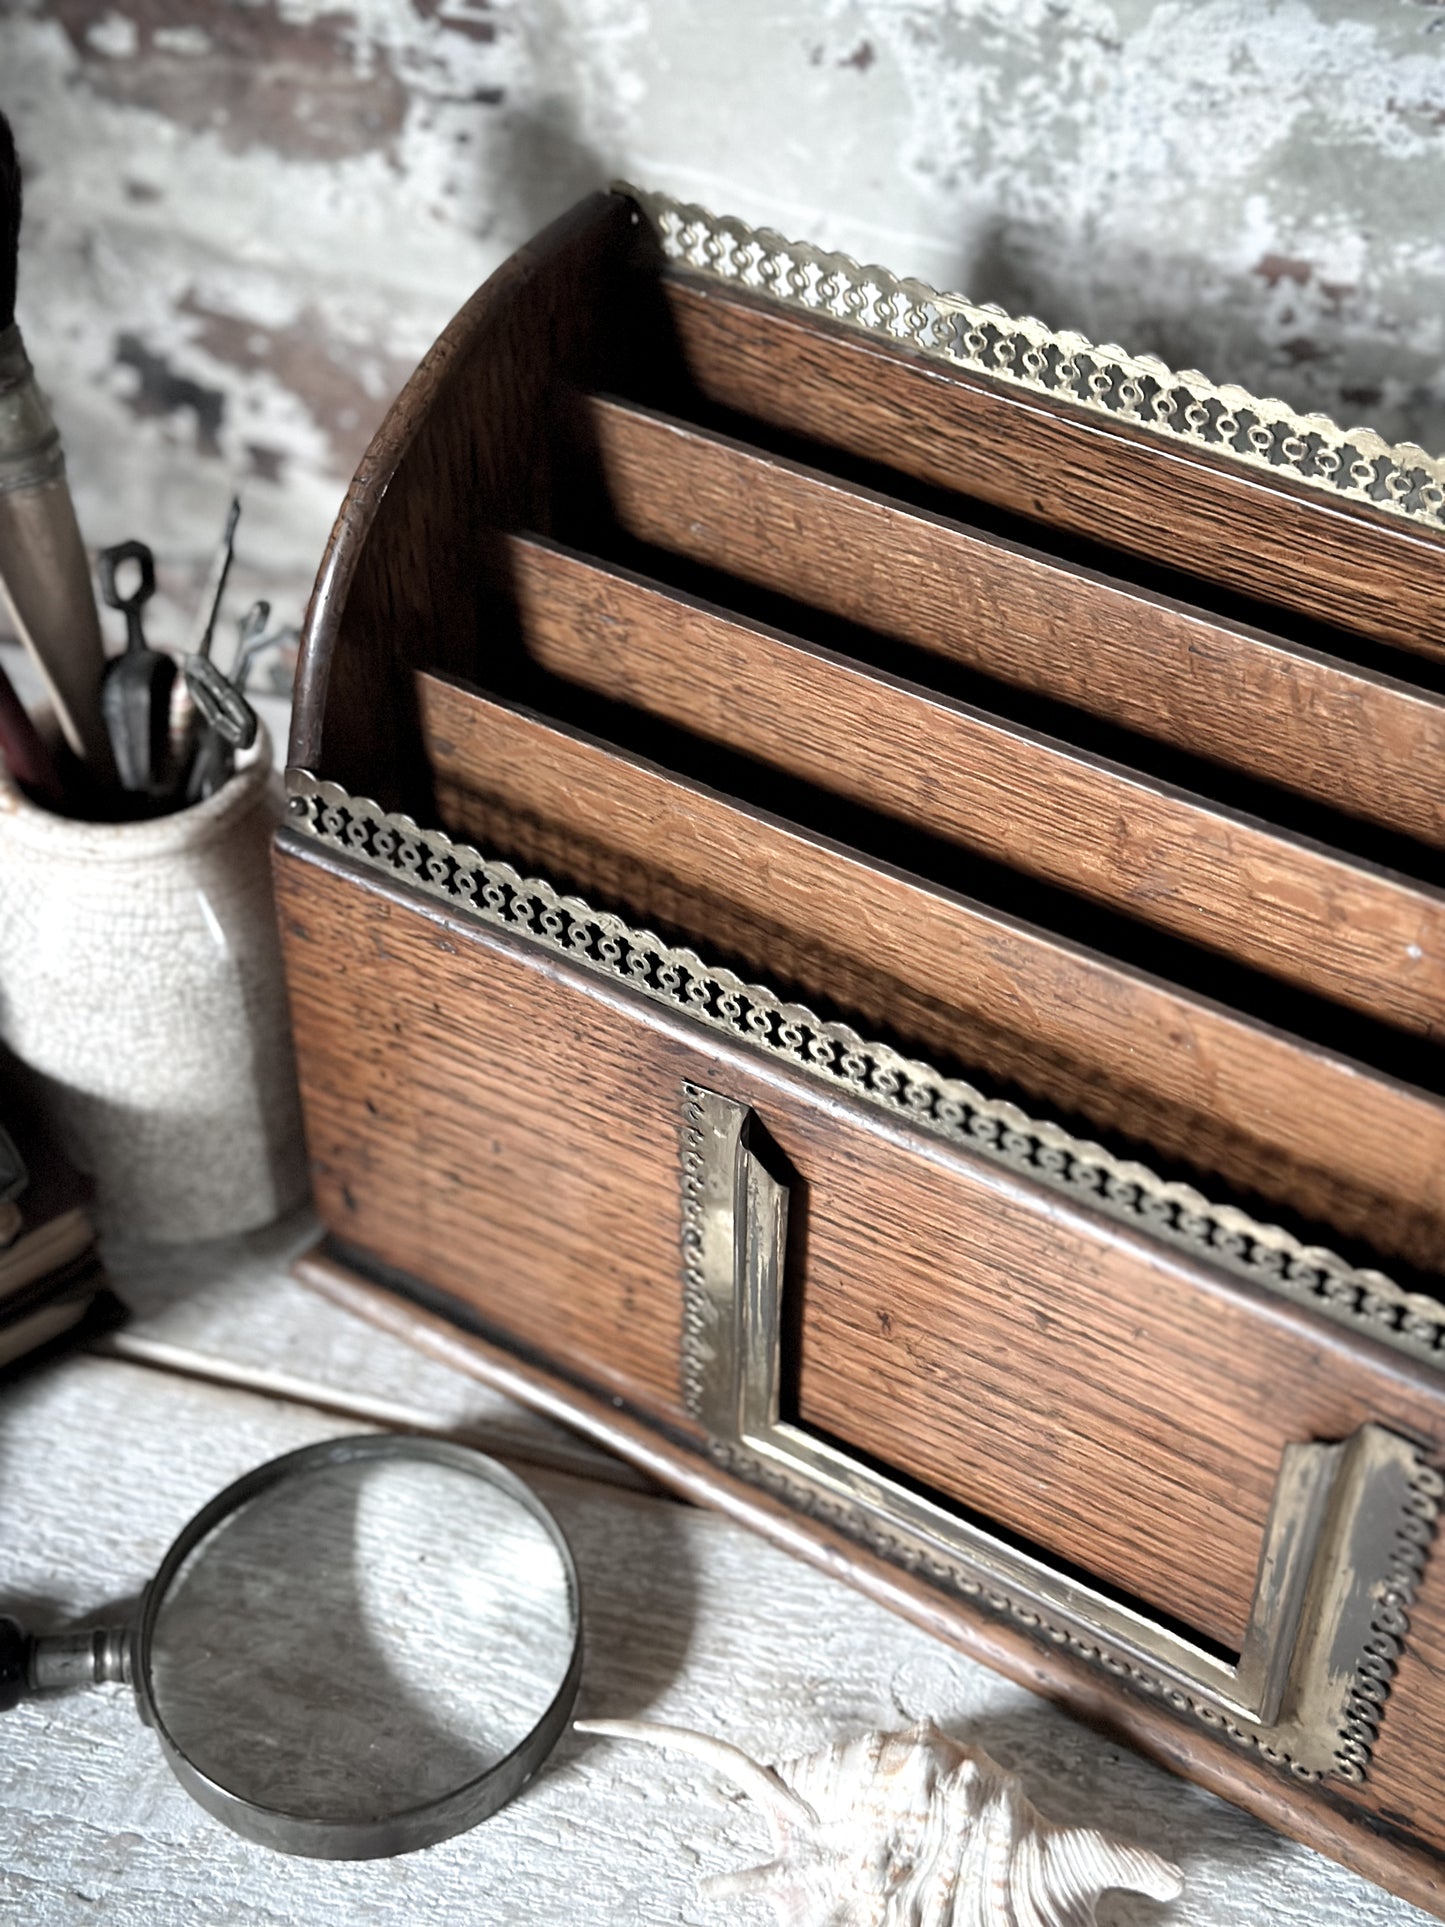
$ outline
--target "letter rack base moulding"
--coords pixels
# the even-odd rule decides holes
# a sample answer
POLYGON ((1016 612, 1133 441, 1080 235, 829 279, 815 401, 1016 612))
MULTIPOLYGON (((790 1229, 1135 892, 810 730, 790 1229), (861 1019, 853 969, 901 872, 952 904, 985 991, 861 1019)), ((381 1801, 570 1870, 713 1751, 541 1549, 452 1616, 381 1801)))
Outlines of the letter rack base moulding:
POLYGON ((1372 1423, 1341 1441, 1291 1443, 1284 1452, 1265 1531, 1243 1649, 1232 1661, 899 1483, 782 1416, 788 1191, 753 1149, 754 1119, 746 1106, 692 1084, 684 1084, 681 1138, 684 1318, 683 1386, 689 1410, 706 1426, 717 1462, 991 1612, 1008 1616, 1175 1710, 1254 1748, 1266 1760, 1307 1781, 1331 1774, 1362 1784, 1406 1633, 1408 1607, 1432 1538, 1442 1480, 1408 1439, 1372 1423))

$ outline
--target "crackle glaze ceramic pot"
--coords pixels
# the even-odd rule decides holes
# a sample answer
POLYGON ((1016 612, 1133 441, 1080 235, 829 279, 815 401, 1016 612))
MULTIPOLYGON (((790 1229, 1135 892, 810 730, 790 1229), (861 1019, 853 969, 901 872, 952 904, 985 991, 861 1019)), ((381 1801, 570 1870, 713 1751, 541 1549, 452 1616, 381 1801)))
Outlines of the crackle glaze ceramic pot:
POLYGON ((104 1228, 168 1243, 203 1239, 259 1227, 301 1201, 307 1177, 271 889, 269 840, 281 807, 264 730, 235 776, 211 799, 168 817, 138 823, 98 824, 63 819, 35 806, 7 780, 0 779, 0 1038, 38 1077, 71 1156, 95 1180, 97 1217, 104 1228))

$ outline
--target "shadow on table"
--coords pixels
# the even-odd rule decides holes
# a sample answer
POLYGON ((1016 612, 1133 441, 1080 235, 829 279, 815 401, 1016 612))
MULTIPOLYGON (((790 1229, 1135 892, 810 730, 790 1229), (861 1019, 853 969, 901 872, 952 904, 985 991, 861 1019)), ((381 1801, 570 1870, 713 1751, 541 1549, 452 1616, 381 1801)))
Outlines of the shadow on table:
POLYGON ((287 1271, 292 1261, 317 1238, 318 1225, 309 1201, 272 1224, 253 1231, 219 1239, 186 1244, 156 1244, 109 1233, 102 1240, 102 1256, 112 1284, 132 1312, 142 1320, 160 1317, 173 1306, 221 1289, 234 1299, 251 1281, 267 1281, 287 1271))
POLYGON ((643 1718, 684 1669, 693 1634, 699 1582, 687 1533, 688 1508, 667 1499, 592 1484, 582 1479, 555 1474, 545 1482, 544 1495, 556 1511, 571 1542, 581 1578, 586 1632, 586 1658, 576 1717, 643 1718))
MULTIPOLYGON (((1193 1886, 1192 1871, 1207 1869, 1211 1897, 1208 1918, 1224 1927, 1237 1917, 1219 1909, 1223 1893, 1239 1875, 1241 1892, 1256 1906, 1273 1860, 1283 1878, 1304 1851, 1208 1792, 1173 1777, 1163 1778, 1158 1768, 1106 1734, 1065 1716, 1049 1703, 1029 1697, 997 1709, 941 1722, 954 1738, 987 1752, 999 1765, 1021 1776, 1029 1797, 1048 1820, 1097 1829, 1153 1851, 1176 1863, 1184 1874, 1186 1902, 1193 1886)), ((1171 1912, 1145 1897, 1110 1893, 1099 1908, 1099 1927, 1161 1927, 1171 1912)))
POLYGON ((44 1636, 83 1633, 132 1623, 138 1609, 139 1597, 124 1598, 76 1613, 72 1604, 53 1594, 13 1593, 0 1590, 0 1616, 14 1617, 29 1634, 44 1636))

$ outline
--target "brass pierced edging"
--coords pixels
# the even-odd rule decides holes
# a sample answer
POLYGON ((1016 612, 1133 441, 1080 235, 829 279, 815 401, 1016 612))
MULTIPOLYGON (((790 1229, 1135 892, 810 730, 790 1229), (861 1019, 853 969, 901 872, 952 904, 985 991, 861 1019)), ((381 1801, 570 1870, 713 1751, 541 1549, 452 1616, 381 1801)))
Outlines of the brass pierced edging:
POLYGON ((709 1334, 707 1292, 702 1259, 703 1244, 704 1182, 703 1137, 697 1087, 683 1083, 683 1116, 679 1142, 682 1215, 681 1239, 683 1295, 681 1345, 681 1386, 685 1408, 695 1415, 701 1411, 703 1400, 702 1385, 709 1334))
POLYGON ((1342 429, 1326 415, 1298 413, 1280 399, 1256 397, 1240 386, 1215 383, 1196 370, 1172 371, 1158 357, 1131 354, 1113 344, 1095 344, 1077 332, 1051 330, 1034 318, 1015 318, 994 304, 976 304, 881 268, 674 199, 618 183, 650 218, 666 256, 692 270, 914 350, 928 357, 1108 416, 1118 422, 1437 529, 1445 526, 1445 461, 1410 443, 1392 444, 1365 426, 1342 429))
MULTIPOLYGON (((951 1592, 994 1617, 1012 1619, 1034 1637, 1100 1669, 1149 1698, 1259 1754, 1297 1779, 1311 1784, 1322 1777, 1317 1771, 1293 1761, 1286 1752, 1260 1743, 1259 1736, 1221 1710, 1100 1645, 1076 1629, 1052 1622, 1033 1606, 980 1581, 965 1564, 936 1549, 923 1549, 861 1508, 851 1506, 783 1472, 734 1442, 712 1441, 708 1452, 719 1466, 905 1570, 951 1592)), ((1357 1779, 1364 1780, 1382 1708, 1378 1710, 1357 1779)))
POLYGON ((1435 1535, 1445 1483, 1438 1471, 1417 1458, 1405 1511, 1397 1525, 1391 1565, 1382 1580, 1371 1625, 1371 1636, 1355 1667, 1335 1761, 1335 1773, 1357 1785, 1365 1780, 1392 1682, 1409 1628, 1408 1615, 1435 1535))
POLYGON ((302 771, 287 772, 290 820, 296 828, 388 877, 401 880, 481 921, 525 937, 879 1108, 1080 1201, 1133 1228, 1384 1342, 1438 1364, 1445 1358, 1445 1303, 1405 1291, 1381 1271, 1354 1267, 1325 1247, 1306 1246, 1281 1227, 1259 1223, 1237 1207, 1212 1202, 1190 1185, 1164 1181, 1152 1171, 972 1087, 810 1011, 627 922, 462 844, 302 771))
MULTIPOLYGON (((1299 1781, 1315 1783, 1325 1776, 1223 1710, 1073 1628, 1054 1622, 1027 1601, 1016 1599, 973 1575, 966 1563, 895 1532, 869 1511, 822 1493, 732 1441, 711 1440, 708 1453, 719 1466, 905 1570, 952 1592, 993 1617, 1011 1619, 1034 1637, 1104 1671, 1137 1692, 1245 1749, 1299 1781)), ((1433 1468, 1417 1460, 1410 1500, 1396 1532, 1396 1557, 1384 1580, 1365 1650, 1357 1657, 1331 1772, 1350 1784, 1364 1785, 1408 1627, 1408 1613, 1430 1549, 1445 1483, 1433 1468)))

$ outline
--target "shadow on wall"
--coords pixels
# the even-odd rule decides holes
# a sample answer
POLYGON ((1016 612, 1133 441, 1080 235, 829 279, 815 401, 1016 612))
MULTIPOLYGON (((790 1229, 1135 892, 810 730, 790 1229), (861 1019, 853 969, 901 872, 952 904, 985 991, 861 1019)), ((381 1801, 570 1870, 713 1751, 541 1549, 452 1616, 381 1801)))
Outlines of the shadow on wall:
POLYGON ((575 104, 555 95, 508 116, 499 148, 487 156, 478 180, 478 201, 491 206, 496 224, 510 248, 522 244, 585 195, 609 185, 619 171, 581 136, 575 104))
POLYGON ((1055 330, 1078 330, 1094 341, 1158 357, 1174 370, 1198 369, 1213 381, 1237 383, 1261 396, 1277 396, 1303 412, 1321 411, 1347 426, 1363 423, 1393 440, 1417 441, 1431 452, 1445 450, 1445 401, 1439 393, 1439 361, 1398 338, 1398 323, 1386 312, 1373 312, 1361 289, 1324 278, 1309 261, 1268 253, 1246 273, 1232 272, 1186 252, 1165 256, 1107 242, 1065 246, 1060 236, 999 221, 992 224, 964 259, 958 284, 971 300, 996 303, 1014 316, 1032 315, 1055 330))

